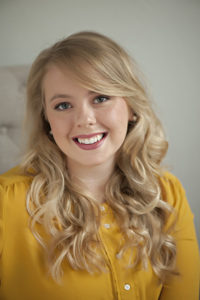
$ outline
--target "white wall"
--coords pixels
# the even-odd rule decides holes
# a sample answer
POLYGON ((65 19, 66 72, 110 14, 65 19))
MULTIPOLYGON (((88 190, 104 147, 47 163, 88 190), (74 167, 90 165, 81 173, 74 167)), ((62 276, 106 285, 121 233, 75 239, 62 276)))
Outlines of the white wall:
POLYGON ((199 97, 200 77, 200 32, 200 0, 194 0, 102 0, 75 0, 71 1, 63 0, 0 0, 0 65, 25 64, 30 64, 41 49, 74 32, 84 30, 94 30, 108 35, 123 45, 136 59, 147 76, 156 105, 156 109, 164 123, 170 143, 169 153, 166 160, 174 174, 180 178, 186 190, 190 204, 195 215, 195 222, 200 241, 200 194, 199 190, 200 184, 200 136, 199 131, 200 101, 199 97))

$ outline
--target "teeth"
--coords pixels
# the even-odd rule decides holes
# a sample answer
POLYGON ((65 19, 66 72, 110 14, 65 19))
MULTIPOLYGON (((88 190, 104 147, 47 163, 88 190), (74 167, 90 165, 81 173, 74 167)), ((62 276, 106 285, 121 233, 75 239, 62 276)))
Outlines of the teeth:
POLYGON ((98 134, 100 135, 97 135, 91 138, 87 139, 83 139, 79 138, 77 139, 79 143, 84 144, 91 144, 96 143, 96 142, 101 140, 103 138, 103 134, 98 134))

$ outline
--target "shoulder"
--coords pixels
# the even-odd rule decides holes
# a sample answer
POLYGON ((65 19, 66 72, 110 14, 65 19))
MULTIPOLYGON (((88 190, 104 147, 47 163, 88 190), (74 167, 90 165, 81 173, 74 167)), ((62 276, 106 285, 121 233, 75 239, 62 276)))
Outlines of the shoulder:
POLYGON ((172 197, 176 196, 176 197, 180 194, 185 193, 184 189, 180 181, 176 176, 171 173, 167 172, 164 172, 162 176, 159 177, 160 185, 163 195, 164 196, 167 194, 169 198, 169 194, 172 197))
POLYGON ((0 204, 1 206, 5 199, 9 199, 13 201, 14 199, 23 197, 21 196, 25 194, 26 194, 30 186, 33 179, 33 177, 25 175, 19 166, 18 166, 14 168, 1 175, 0 176, 0 204))
POLYGON ((185 202, 186 194, 185 196, 185 191, 179 179, 174 175, 168 172, 164 172, 162 176, 159 177, 159 179, 161 190, 163 200, 168 202, 168 203, 174 207, 177 207, 181 205, 181 203, 185 202))
POLYGON ((181 182, 180 181, 176 176, 169 172, 164 172, 159 178, 162 186, 165 186, 165 188, 174 187, 179 187, 181 186, 181 182))
POLYGON ((0 176, 0 224, 1 222, 2 224, 3 220, 22 218, 21 217, 25 211, 25 205, 27 193, 31 184, 32 178, 23 174, 21 168, 17 166, 18 167, 16 167, 1 175, 0 176))
POLYGON ((28 215, 26 209, 26 196, 32 180, 32 178, 23 174, 20 167, 16 167, 1 175, 0 176, 0 254, 5 240, 6 232, 10 228, 15 224, 14 226, 18 226, 20 224, 26 224, 28 215))
POLYGON ((15 185, 19 185, 21 184, 28 185, 31 183, 32 179, 32 177, 24 174, 19 166, 16 166, 5 173, 0 175, 0 186, 3 188, 9 187, 15 185))
POLYGON ((159 178, 161 190, 161 194, 162 200, 170 204, 174 211, 175 215, 173 214, 171 215, 170 222, 172 221, 174 216, 177 221, 177 228, 182 229, 180 228, 184 228, 184 234, 190 229, 188 228, 193 226, 193 220, 194 216, 192 212, 189 204, 187 199, 185 191, 179 179, 171 173, 166 172, 160 177, 159 178), (185 228, 187 227, 188 229, 185 228))

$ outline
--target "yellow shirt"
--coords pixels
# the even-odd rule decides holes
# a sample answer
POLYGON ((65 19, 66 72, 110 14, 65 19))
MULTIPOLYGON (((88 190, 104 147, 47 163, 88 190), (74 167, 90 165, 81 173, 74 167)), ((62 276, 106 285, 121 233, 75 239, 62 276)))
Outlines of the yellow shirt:
MULTIPOLYGON (((148 270, 144 270, 140 267, 127 269, 125 266, 127 261, 126 254, 120 259, 116 256, 119 248, 119 242, 122 237, 112 211, 106 203, 102 207, 102 222, 99 231, 102 242, 109 265, 108 272, 99 274, 91 275, 85 271, 77 271, 72 269, 66 261, 63 266, 64 272, 63 282, 60 286, 52 280, 47 274, 43 249, 35 239, 28 226, 29 216, 26 209, 26 193, 30 183, 30 179, 26 177, 17 174, 17 169, 13 169, 0 177, 0 277, 1 281, 0 294, 1 300, 77 300, 157 300, 198 300, 199 268, 199 258, 197 242, 193 222, 193 215, 190 209, 183 189, 179 181, 173 175, 166 173, 165 177, 161 179, 162 190, 164 199, 170 203, 178 211, 178 219, 174 235, 177 242, 177 267, 182 276, 172 279, 166 287, 160 284, 149 263, 148 270)), ((169 223, 173 221, 171 216, 169 223)))

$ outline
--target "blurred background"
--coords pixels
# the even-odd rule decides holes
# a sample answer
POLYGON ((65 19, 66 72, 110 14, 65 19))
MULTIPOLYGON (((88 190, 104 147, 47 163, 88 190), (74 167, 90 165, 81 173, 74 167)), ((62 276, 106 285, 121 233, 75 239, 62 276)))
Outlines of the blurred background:
POLYGON ((165 161, 171 170, 181 181, 186 190, 189 202, 195 217, 196 230, 200 241, 200 151, 200 98, 200 14, 200 0, 192 0, 103 0, 99 1, 93 0, 33 0, 0 0, 0 66, 30 65, 40 51, 58 40, 78 31, 87 30, 92 30, 108 35, 119 43, 135 58, 146 77, 151 95, 154 102, 154 107, 163 122, 169 143, 169 151, 165 161))

